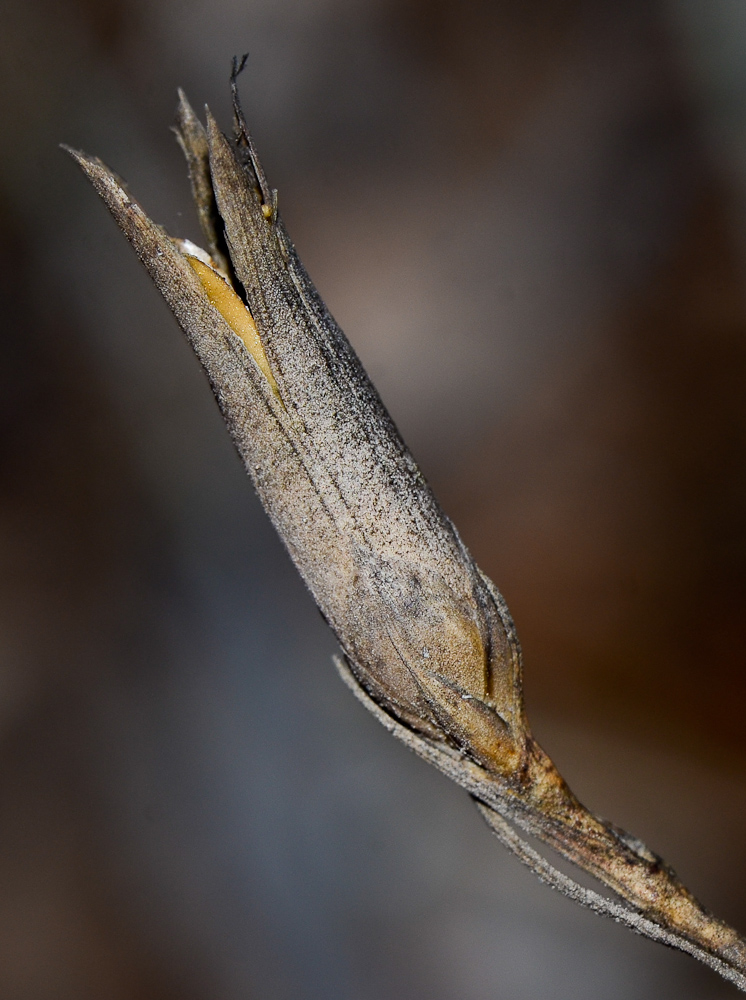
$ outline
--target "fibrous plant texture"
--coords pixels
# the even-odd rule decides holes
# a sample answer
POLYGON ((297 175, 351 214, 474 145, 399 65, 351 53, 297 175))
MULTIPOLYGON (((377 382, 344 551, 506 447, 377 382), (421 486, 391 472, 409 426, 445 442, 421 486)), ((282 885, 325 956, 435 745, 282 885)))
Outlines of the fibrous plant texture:
POLYGON ((546 881, 578 902, 628 925, 641 934, 692 954, 746 992, 746 940, 703 908, 666 864, 639 840, 594 815, 579 802, 531 734, 523 709, 520 648, 512 620, 500 593, 478 567, 434 497, 345 336, 330 315, 296 255, 277 210, 277 194, 268 185, 237 99, 235 65, 232 79, 235 136, 226 139, 208 112, 204 128, 181 93, 176 134, 186 156, 206 249, 169 236, 146 215, 115 175, 96 159, 70 151, 105 202, 171 308, 203 366, 229 430, 265 508, 342 649, 338 672, 360 700, 395 736, 466 789, 500 840, 546 881), (522 838, 529 833, 590 874, 614 894, 614 900, 583 887, 556 869, 522 838))

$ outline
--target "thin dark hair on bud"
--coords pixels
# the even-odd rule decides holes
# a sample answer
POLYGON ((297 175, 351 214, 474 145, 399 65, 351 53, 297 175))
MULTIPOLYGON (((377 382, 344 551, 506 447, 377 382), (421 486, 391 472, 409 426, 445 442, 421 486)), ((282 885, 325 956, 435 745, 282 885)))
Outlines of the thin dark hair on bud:
POLYGON ((232 67, 230 81, 233 84, 245 68, 249 57, 249 53, 244 53, 239 60, 238 56, 234 55, 232 59, 232 67))

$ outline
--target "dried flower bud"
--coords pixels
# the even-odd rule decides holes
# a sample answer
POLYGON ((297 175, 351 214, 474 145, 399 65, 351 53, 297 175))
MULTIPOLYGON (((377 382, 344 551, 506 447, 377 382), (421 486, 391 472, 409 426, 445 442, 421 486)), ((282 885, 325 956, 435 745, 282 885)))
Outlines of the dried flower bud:
POLYGON ((510 613, 496 588, 480 571, 429 488, 345 336, 333 320, 301 264, 277 212, 277 194, 269 189, 236 97, 234 68, 235 140, 224 138, 208 111, 206 131, 180 94, 177 136, 186 156, 207 251, 170 237, 147 217, 117 178, 99 161, 71 151, 109 208, 165 298, 204 367, 231 434, 263 504, 346 655, 339 671, 361 700, 393 733, 471 792, 497 835, 544 879, 573 898, 630 925, 640 933, 688 951, 746 990, 746 943, 731 929, 708 914, 661 861, 638 841, 588 812, 577 800, 531 736, 523 713, 520 650, 510 613), (538 837, 597 878, 631 905, 616 904, 564 877, 520 839, 511 823, 538 837))

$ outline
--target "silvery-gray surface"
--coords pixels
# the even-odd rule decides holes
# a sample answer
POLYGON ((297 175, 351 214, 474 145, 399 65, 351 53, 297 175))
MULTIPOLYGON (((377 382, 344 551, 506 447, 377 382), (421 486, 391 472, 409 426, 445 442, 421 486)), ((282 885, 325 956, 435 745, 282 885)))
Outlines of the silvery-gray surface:
MULTIPOLYGON (((595 320, 646 278, 688 198, 693 132, 644 127, 661 100, 646 34, 657 16, 653 5, 597 5, 501 147, 447 162, 431 154, 446 125, 463 116, 443 80, 449 63, 423 64, 400 33, 382 34, 379 4, 328 5, 276 4, 45 4, 7 4, 1 37, 5 154, 0 163, 3 202, 20 226, 3 228, 15 264, 23 246, 29 283, 2 294, 6 336, 44 336, 42 362, 65 350, 50 386, 60 385, 65 358, 83 351, 90 367, 71 371, 51 442, 68 461, 79 445, 68 429, 70 401, 88 387, 106 401, 110 495, 123 500, 94 542, 118 535, 127 549, 91 596, 69 554, 95 523, 93 506, 67 527, 61 556, 33 518, 4 519, 3 757, 5 890, 2 905, 5 996, 165 996, 167 985, 134 986, 128 977, 146 952, 182 996, 353 995, 350 980, 373 996, 519 996, 526 975, 532 997, 716 997, 733 992, 685 958, 633 938, 554 897, 500 853, 457 789, 388 741, 342 688, 329 663, 334 648, 252 496, 202 378, 162 303, 55 145, 63 140, 100 151, 133 185, 150 212, 171 229, 195 237, 180 155, 162 126, 172 115, 177 84, 220 107, 230 55, 248 46, 253 54, 251 116, 306 262, 430 477, 443 482, 474 428, 488 420, 510 429, 543 385, 561 418, 568 379, 613 350, 595 320), (323 725, 294 726, 297 743, 285 762, 267 756, 280 705, 296 721, 315 711, 323 725), (432 207, 457 170, 461 215, 457 246, 444 239, 432 207), (302 852, 284 806, 303 791, 313 823, 302 852), (460 359, 447 359, 455 312, 471 303, 474 318, 459 340, 460 359), (319 119, 337 143, 332 163, 319 154, 319 119), (370 927, 380 945, 373 956, 351 926, 370 927), (366 166, 404 151, 387 176, 366 166), (51 558, 58 576, 36 570, 51 558)), ((701 898, 743 925, 741 780, 724 775, 721 764, 692 766, 645 729, 612 737, 578 716, 565 728, 547 704, 534 727, 577 791, 674 861, 701 898)), ((510 532, 557 501, 557 492, 522 495, 515 479, 493 507, 510 532)), ((511 94, 534 82, 508 24, 496 69, 520 51, 511 94)), ((553 456, 524 456, 530 488, 543 484, 553 456)), ((530 583, 541 587, 548 547, 531 549, 530 583)), ((35 374, 3 393, 24 412, 35 374)), ((723 6, 696 10, 737 40, 723 6)), ((584 454, 571 441, 570 472, 582 471, 584 454)), ((631 498, 642 503, 652 487, 642 478, 631 498)), ((607 623, 602 614, 584 623, 601 636, 607 623)), ((705 57, 721 71, 721 42, 705 57)), ((710 34, 697 28, 692 45, 704 46, 710 34)))

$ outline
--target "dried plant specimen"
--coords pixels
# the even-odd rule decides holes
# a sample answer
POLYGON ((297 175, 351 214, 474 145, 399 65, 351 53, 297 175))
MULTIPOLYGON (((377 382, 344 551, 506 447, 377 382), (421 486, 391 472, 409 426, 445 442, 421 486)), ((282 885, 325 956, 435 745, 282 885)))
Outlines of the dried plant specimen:
POLYGON ((523 709, 520 648, 512 620, 501 594, 479 569, 434 497, 342 331, 331 317, 301 264, 279 216, 276 192, 269 188, 236 96, 236 65, 232 78, 235 137, 225 138, 208 112, 205 129, 181 94, 176 135, 185 153, 207 250, 169 236, 147 217, 114 174, 97 159, 70 150, 109 208, 171 308, 203 366, 231 434, 263 504, 345 654, 336 664, 342 677, 365 706, 399 739, 466 789, 499 839, 542 879, 569 896, 649 937, 692 954, 746 992, 746 940, 703 908, 666 864, 640 841, 591 813, 578 801, 531 734, 523 709), (520 831, 533 835, 600 881, 618 897, 615 901, 585 888, 557 870, 524 840, 520 831))

